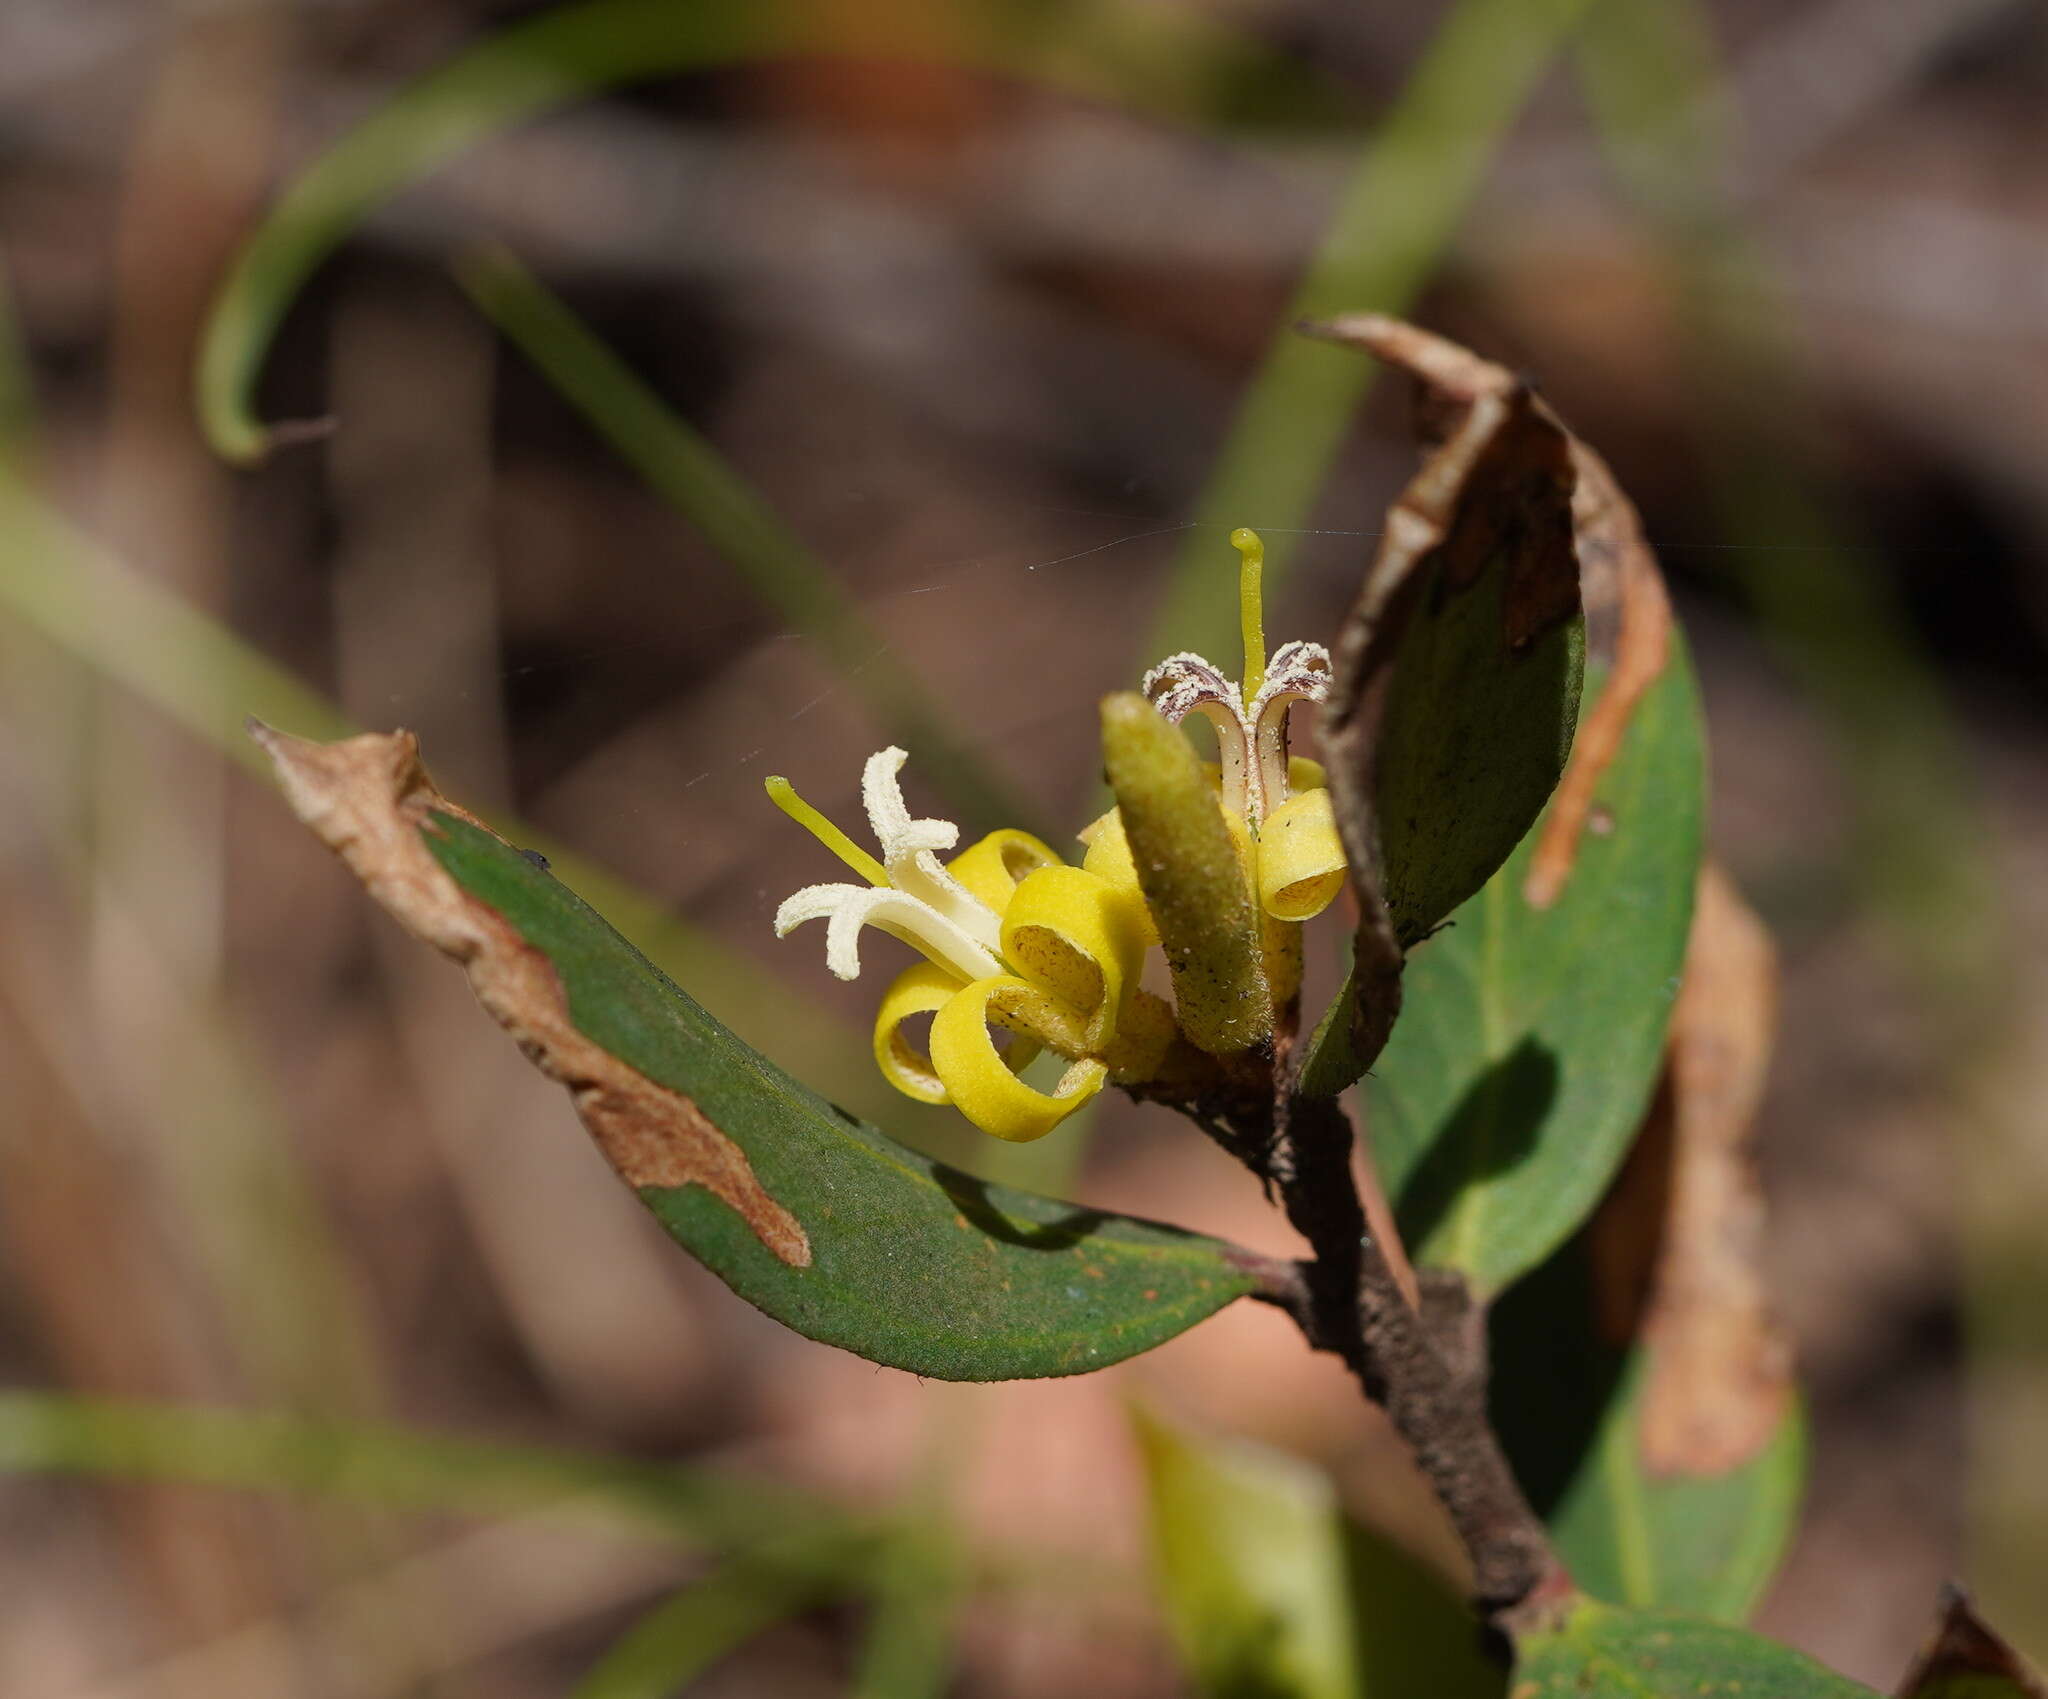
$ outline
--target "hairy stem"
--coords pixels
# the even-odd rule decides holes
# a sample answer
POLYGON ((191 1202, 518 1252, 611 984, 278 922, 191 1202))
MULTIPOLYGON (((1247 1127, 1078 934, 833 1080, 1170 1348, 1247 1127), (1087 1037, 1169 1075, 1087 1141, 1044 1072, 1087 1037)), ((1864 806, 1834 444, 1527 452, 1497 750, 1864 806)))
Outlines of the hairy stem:
POLYGON ((1379 1237, 1371 1233, 1351 1168, 1352 1126, 1334 1101, 1282 1096, 1283 1125, 1275 1142, 1270 1178, 1277 1184, 1291 1222, 1316 1251, 1303 1270, 1307 1301, 1304 1329, 1313 1345, 1342 1355, 1371 1399, 1385 1408, 1450 1517, 1473 1564, 1475 1600, 1491 1621, 1556 1594, 1569 1584, 1541 1523, 1516 1482, 1487 1418, 1482 1318, 1456 1277, 1433 1278, 1421 1290, 1421 1306, 1410 1304, 1379 1237))

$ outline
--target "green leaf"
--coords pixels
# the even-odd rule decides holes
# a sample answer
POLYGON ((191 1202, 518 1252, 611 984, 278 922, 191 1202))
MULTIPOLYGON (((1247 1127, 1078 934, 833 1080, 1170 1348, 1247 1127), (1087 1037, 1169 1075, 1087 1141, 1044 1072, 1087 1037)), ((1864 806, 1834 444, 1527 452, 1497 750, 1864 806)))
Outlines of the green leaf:
POLYGON ((1538 816, 1565 769, 1577 721, 1584 661, 1584 630, 1572 508, 1575 475, 1569 436, 1548 409, 1515 375, 1425 331, 1378 315, 1360 314, 1311 328, 1317 336, 1356 346, 1415 378, 1424 461, 1391 511, 1383 538, 1333 646, 1334 669, 1322 728, 1331 795, 1361 904, 1352 971, 1332 1015, 1320 1024, 1301 1070, 1305 1088, 1320 1096, 1349 1083, 1384 1043, 1399 1002, 1403 956, 1498 869, 1538 816))
POLYGON ((1146 1467, 1155 1562, 1173 1635, 1197 1693, 1215 1699, 1349 1699, 1361 1692, 1353 1636, 1341 1519, 1328 1478, 1305 1463, 1243 1441, 1200 1440, 1139 1411, 1134 1417, 1146 1467))
POLYGON ((482 827, 457 815, 430 785, 408 733, 317 746, 259 728, 292 805, 407 928, 463 962, 480 1000, 551 1076, 567 1083, 598 1145, 668 1230, 744 1298, 800 1333, 878 1362, 943 1379, 984 1380, 1070 1374, 1102 1367, 1169 1339, 1256 1286, 1232 1248, 1209 1237, 988 1184, 912 1152, 822 1099, 740 1042, 546 870, 482 827))
POLYGON ((1242 1441, 1201 1439, 1140 1412, 1135 1419, 1146 1465, 1155 1560, 1175 1638, 1199 1693, 1232 1699, 1503 1699, 1508 1672, 1484 1650, 1480 1626, 1467 1605, 1443 1579, 1385 1536, 1342 1518, 1325 1475, 1292 1457, 1242 1441))
POLYGON ((1581 691, 1585 628, 1577 617, 1557 624, 1519 653, 1504 642, 1510 558, 1503 550, 1464 594, 1452 590, 1439 563, 1417 591, 1426 614, 1413 620, 1400 648, 1380 737, 1375 790, 1380 831, 1383 889, 1398 940, 1410 948, 1485 884, 1516 847, 1552 793, 1569 754, 1581 691))
POLYGON ((1537 834, 1408 961, 1402 1019, 1365 1086, 1372 1142, 1409 1248, 1419 1262, 1458 1269, 1487 1300, 1546 1259, 1582 1222, 1605 1190, 1639 1123, 1654 1084, 1685 950, 1700 852, 1703 799, 1703 732, 1692 675, 1675 631, 1664 670, 1638 704, 1616 757, 1598 783, 1593 817, 1561 897, 1541 910, 1522 894, 1537 834))
POLYGON ((1804 1474, 1804 1431, 1796 1401, 1790 1400, 1766 1443, 1741 1463, 1711 1473, 1655 1472, 1645 1464, 1641 1438, 1648 1350, 1611 1346, 1600 1337, 1586 1243, 1581 1236, 1503 1297, 1490 1314, 1490 1415, 1520 1483, 1547 1524, 1569 1572, 1586 1593, 1621 1606, 1671 1609, 1733 1623, 1744 1620, 1772 1575, 1794 1529, 1804 1474))
POLYGON ((1579 1604, 1561 1630, 1525 1637, 1520 1644, 1513 1691, 1517 1699, 1698 1699, 1704 1695, 1754 1695, 1771 1699, 1871 1699, 1872 1690, 1838 1675, 1792 1649, 1743 1630, 1666 1613, 1624 1611, 1586 1601, 1579 1604))
POLYGON ((1443 1579, 1403 1549, 1372 1530, 1353 1523, 1345 1534, 1351 1603, 1360 1672, 1360 1699, 1503 1699, 1507 1689, 1507 1670, 1486 1652, 1480 1627, 1470 1608, 1443 1579))

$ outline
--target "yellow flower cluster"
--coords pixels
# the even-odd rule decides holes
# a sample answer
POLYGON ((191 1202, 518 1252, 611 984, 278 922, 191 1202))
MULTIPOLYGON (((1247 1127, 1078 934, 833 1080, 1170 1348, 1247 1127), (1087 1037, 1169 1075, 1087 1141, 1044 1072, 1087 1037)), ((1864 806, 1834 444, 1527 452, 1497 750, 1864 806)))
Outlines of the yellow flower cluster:
MULTIPOLYGON (((863 852, 779 777, 767 780, 769 796, 867 882, 812 885, 789 896, 774 917, 778 937, 813 919, 826 919, 826 965, 842 979, 859 975, 858 934, 872 925, 913 945, 926 959, 898 976, 883 996, 872 1041, 877 1064, 893 1086, 919 1101, 954 1105, 982 1130, 1013 1142, 1040 1138, 1111 1081, 1133 1083, 1154 1077, 1180 1033, 1171 1004, 1141 984, 1149 953, 1161 940, 1132 857, 1121 807, 1086 828, 1084 864, 1070 867, 1042 841, 1020 830, 999 829, 943 863, 960 834, 951 822, 911 817, 897 778, 907 755, 893 746, 869 758, 863 774, 863 801, 881 856, 863 852), (1041 1091, 1018 1076, 1043 1051, 1069 1064, 1051 1091, 1041 1091), (905 1028, 929 1014, 927 1050, 918 1050, 905 1028)), ((1216 722, 1221 760, 1215 774, 1219 803, 1265 926, 1292 932, 1336 896, 1346 869, 1319 768, 1286 755, 1286 719, 1294 702, 1320 700, 1328 679, 1328 656, 1317 644, 1288 643, 1267 663, 1259 614, 1260 544, 1249 531, 1232 535, 1243 557, 1247 679, 1242 690, 1197 655, 1176 655, 1146 676, 1145 694, 1171 722, 1198 711, 1216 722)))

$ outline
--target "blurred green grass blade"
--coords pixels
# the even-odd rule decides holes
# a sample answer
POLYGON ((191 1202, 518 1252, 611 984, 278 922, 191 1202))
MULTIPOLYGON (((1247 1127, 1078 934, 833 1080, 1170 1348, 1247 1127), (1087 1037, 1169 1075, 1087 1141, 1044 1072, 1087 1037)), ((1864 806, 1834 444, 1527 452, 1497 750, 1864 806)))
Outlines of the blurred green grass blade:
POLYGON ((940 1523, 944 1508, 934 1504, 927 1519, 904 1526, 880 1552, 872 1581, 873 1604, 849 1699, 938 1699, 947 1691, 953 1668, 953 1642, 958 1619, 967 1597, 966 1577, 958 1550, 940 1523))
POLYGON ((548 1510, 690 1542, 734 1547, 757 1539, 764 1526, 823 1534, 856 1528, 857 1520, 793 1488, 695 1468, 477 1438, 431 1435, 387 1425, 322 1421, 287 1414, 171 1405, 34 1392, 0 1393, 0 1473, 78 1475, 104 1480, 156 1481, 361 1501, 395 1509, 497 1516, 548 1510))
POLYGON ((1398 315, 1414 300, 1454 239, 1494 153, 1566 39, 1588 10, 1589 0, 1459 0, 1367 145, 1238 411, 1193 517, 1196 525, 1177 554, 1165 597, 1141 652, 1142 664, 1186 648, 1212 655, 1233 653, 1237 628, 1236 575, 1221 565, 1221 540, 1234 526, 1253 525, 1265 535, 1268 598, 1298 551, 1304 526, 1354 412, 1375 377, 1375 364, 1295 335, 1295 322, 1366 309, 1398 315))
POLYGON ((682 419, 583 322, 505 249, 491 246, 471 250, 457 263, 457 276, 475 303, 655 492, 672 504, 781 619, 816 642, 837 674, 866 699, 890 740, 913 750, 923 774, 983 831, 1015 824, 1034 830, 1022 800, 959 739, 950 716, 935 704, 833 574, 707 439, 682 419))
POLYGON ((787 1, 721 6, 662 0, 583 0, 512 25, 411 84, 352 129, 296 179, 237 258, 207 325, 195 376, 201 425, 218 452, 244 464, 261 458, 273 437, 254 412, 254 392, 268 348, 290 304, 316 267, 377 207, 472 144, 604 89, 792 54, 832 54, 946 62, 1052 84, 1089 98, 1183 115, 1228 87, 1264 84, 1313 116, 1332 109, 1327 89, 1231 31, 1183 11, 1142 5, 1091 6, 1050 21, 1042 7, 1006 0, 949 11, 945 38, 935 41, 916 13, 899 16, 890 9, 841 8, 830 18, 787 1))
MULTIPOLYGON (((355 729, 339 710, 210 616, 117 559, 53 510, 17 468, 0 458, 0 612, 10 613, 100 673, 147 701, 215 750, 268 780, 270 768, 246 734, 251 715, 319 739, 346 736, 355 729)), ((665 972, 696 990, 719 1017, 741 1034, 786 1057, 802 1057, 811 1079, 831 1082, 863 1105, 880 1097, 866 1043, 766 970, 667 912, 639 891, 561 846, 509 822, 522 842, 547 854, 558 876, 601 906, 665 972)))
POLYGON ((847 1557, 836 1540, 826 1548, 838 1560, 829 1570, 816 1563, 819 1554, 780 1541, 786 1561, 769 1562, 754 1554, 742 1556, 684 1588, 647 1613, 616 1641, 573 1691, 570 1699, 667 1699, 761 1632, 828 1599, 847 1586, 847 1557))
POLYGON ((0 604, 91 666, 160 709, 203 741, 254 772, 264 771, 262 757, 248 742, 243 724, 250 714, 276 719, 322 737, 345 735, 351 727, 336 708, 175 593, 117 561, 50 507, 17 467, 0 463, 0 604))
POLYGON ((1170 1628, 1193 1689, 1205 1699, 1356 1699, 1360 1686, 1341 1520, 1329 1479, 1302 1461, 1244 1442, 1200 1439, 1139 1410, 1133 1416, 1144 1465, 1153 1554, 1170 1628))

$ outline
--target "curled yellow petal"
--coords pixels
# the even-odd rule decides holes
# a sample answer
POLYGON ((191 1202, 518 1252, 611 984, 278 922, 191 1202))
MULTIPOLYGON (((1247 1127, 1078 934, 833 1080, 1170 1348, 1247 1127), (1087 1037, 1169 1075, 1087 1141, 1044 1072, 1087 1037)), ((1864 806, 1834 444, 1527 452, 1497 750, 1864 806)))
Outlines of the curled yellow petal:
POLYGON ((1041 867, 1059 865, 1062 859, 1045 843, 1028 833, 1012 828, 1003 828, 989 834, 947 863, 947 871, 969 892, 1000 916, 1005 910, 1019 882, 1041 867))
POLYGON ((913 1047, 900 1030, 905 1022, 921 1014, 934 1014, 960 990, 962 980, 933 963, 919 963, 898 976, 882 998, 873 1031, 873 1053, 879 1070, 890 1084, 911 1098, 934 1105, 950 1102, 947 1091, 929 1056, 913 1047))
POLYGON ((1049 992, 1087 1018, 1081 1049, 1097 1054, 1109 1040, 1122 1007, 1141 970, 1145 944, 1142 900, 1085 870, 1062 865, 1038 869, 1019 883, 1003 917, 1000 945, 1003 958, 1019 976, 1049 992))
POLYGON ((1266 912, 1286 921, 1302 921, 1322 911, 1336 896, 1345 878, 1346 864, 1327 789, 1313 789, 1292 797, 1264 821, 1257 847, 1257 869, 1260 903, 1266 912))
POLYGON ((1327 782, 1325 770, 1319 762, 1303 756, 1289 756, 1287 770, 1290 795, 1325 787, 1327 782))
POLYGON ((1179 1031, 1172 1006, 1165 999, 1140 988, 1126 1003, 1113 1038, 1103 1057, 1111 1078, 1119 1083, 1132 1083, 1156 1078, 1179 1031))
POLYGON ((1157 926, 1145 904, 1119 811, 1112 809, 1097 819, 1080 835, 1087 848, 1082 864, 1084 870, 1133 898, 1144 946, 1148 948, 1160 942, 1157 926))
POLYGON ((931 1062, 955 1106, 981 1130, 1008 1141, 1027 1142, 1042 1137, 1099 1091, 1109 1071, 1101 1059, 1085 1058, 1072 1062, 1052 1094, 1039 1091, 1017 1077, 1004 1055, 997 1050, 988 1028, 992 1019, 1002 1024, 1003 1004, 1041 994, 1020 978, 999 976, 978 980, 960 989, 936 1012, 931 1029, 931 1062))

